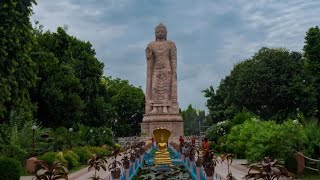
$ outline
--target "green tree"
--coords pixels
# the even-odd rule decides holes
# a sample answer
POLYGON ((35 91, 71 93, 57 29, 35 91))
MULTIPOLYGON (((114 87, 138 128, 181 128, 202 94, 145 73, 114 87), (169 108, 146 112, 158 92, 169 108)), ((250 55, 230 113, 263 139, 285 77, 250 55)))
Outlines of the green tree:
POLYGON ((317 92, 316 97, 317 103, 316 108, 317 106, 316 112, 316 116, 318 120, 319 123, 320 121, 320 73, 319 75, 320 69, 320 30, 318 26, 309 29, 306 34, 305 41, 304 51, 304 55, 306 62, 306 67, 312 76, 313 80, 312 83, 317 92))
POLYGON ((19 116, 23 116, 23 119, 32 120, 35 107, 31 102, 28 90, 34 86, 36 81, 35 64, 29 56, 28 57, 32 44, 34 43, 34 39, 32 35, 32 28, 29 17, 32 13, 32 4, 36 4, 34 0, 27 0, 23 1, 17 0, 6 0, 0 2, 0 119, 0 123, 9 118, 11 111, 19 112, 13 114, 18 114, 19 116))
POLYGON ((100 126, 106 121, 98 117, 95 118, 100 110, 106 106, 101 102, 99 91, 100 77, 101 79, 103 68, 103 64, 96 59, 94 50, 89 42, 85 42, 67 34, 63 28, 59 27, 56 32, 45 31, 44 33, 41 25, 34 30, 34 34, 37 43, 33 46, 33 50, 31 54, 32 58, 36 59, 38 71, 38 79, 36 88, 31 93, 34 101, 39 105, 37 118, 47 126, 56 127, 64 125, 69 127, 78 122, 86 122, 88 118, 97 120, 95 126, 100 126))
POLYGON ((205 90, 205 95, 208 99, 208 106, 211 119, 216 117, 215 121, 220 121, 226 119, 231 119, 236 113, 244 111, 252 112, 265 119, 274 119, 278 121, 282 121, 289 117, 293 118, 297 116, 297 110, 303 112, 305 116, 309 117, 313 114, 315 106, 315 92, 313 87, 309 85, 310 78, 303 68, 304 62, 300 53, 296 52, 290 52, 284 49, 276 49, 262 48, 250 59, 243 61, 236 65, 229 75, 221 81, 220 85, 215 94, 212 89, 205 90))
POLYGON ((182 110, 181 113, 184 123, 184 134, 187 135, 195 135, 199 134, 199 130, 201 131, 205 131, 204 130, 202 127, 204 124, 205 116, 205 112, 197 109, 194 109, 191 104, 190 104, 186 110, 182 110))
POLYGON ((141 87, 136 87, 132 85, 126 80, 122 80, 118 78, 113 80, 110 76, 102 78, 104 93, 104 97, 106 103, 107 101, 106 107, 106 111, 108 118, 108 123, 111 124, 107 127, 112 127, 112 131, 113 130, 117 136, 124 136, 135 135, 140 133, 140 123, 142 119, 144 111, 144 94, 141 87))

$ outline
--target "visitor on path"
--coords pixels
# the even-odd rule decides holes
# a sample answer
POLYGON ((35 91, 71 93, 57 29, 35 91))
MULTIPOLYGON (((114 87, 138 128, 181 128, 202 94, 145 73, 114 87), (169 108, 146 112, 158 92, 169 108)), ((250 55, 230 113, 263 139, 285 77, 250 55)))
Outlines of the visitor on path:
POLYGON ((181 154, 182 153, 184 156, 187 151, 186 146, 183 144, 185 143, 181 144, 182 146, 181 154))
POLYGON ((155 144, 154 143, 155 140, 153 136, 150 138, 152 145, 152 147, 155 148, 155 144))
POLYGON ((181 135, 179 139, 180 145, 183 145, 184 143, 184 139, 181 135))
POLYGON ((208 138, 205 137, 203 142, 202 143, 202 150, 205 151, 209 151, 210 147, 210 142, 209 144, 208 138))
POLYGON ((196 140, 195 136, 193 136, 191 142, 193 147, 195 147, 195 144, 196 140))

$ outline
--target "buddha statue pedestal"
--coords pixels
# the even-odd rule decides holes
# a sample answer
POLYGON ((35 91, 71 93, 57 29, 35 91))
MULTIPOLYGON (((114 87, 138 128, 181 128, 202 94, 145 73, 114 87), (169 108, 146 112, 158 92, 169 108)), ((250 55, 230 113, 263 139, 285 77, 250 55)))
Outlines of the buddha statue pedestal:
POLYGON ((169 142, 174 142, 178 143, 179 141, 179 137, 184 135, 183 130, 183 119, 181 115, 179 114, 173 114, 167 113, 169 114, 145 114, 142 121, 141 126, 141 131, 144 137, 145 137, 145 141, 148 141, 153 135, 153 131, 158 128, 160 127, 164 127, 171 131, 172 132, 169 139, 169 142))
POLYGON ((172 163, 171 164, 170 154, 167 149, 167 143, 171 133, 168 129, 162 128, 158 128, 153 131, 153 133, 155 138, 158 143, 158 150, 155 154, 154 165, 158 166, 161 165, 171 165, 172 163))

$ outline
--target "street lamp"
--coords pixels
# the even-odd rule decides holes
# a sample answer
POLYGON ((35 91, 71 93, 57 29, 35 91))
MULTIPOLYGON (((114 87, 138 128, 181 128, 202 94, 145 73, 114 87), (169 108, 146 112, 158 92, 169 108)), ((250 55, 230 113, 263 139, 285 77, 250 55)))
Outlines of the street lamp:
POLYGON ((37 127, 38 126, 34 125, 32 127, 33 136, 32 149, 32 157, 35 157, 35 131, 37 127))
POLYGON ((38 126, 34 125, 31 127, 32 131, 32 157, 28 159, 27 160, 27 171, 31 173, 34 173, 36 168, 36 167, 35 163, 37 162, 37 158, 35 156, 35 130, 38 128, 36 127, 38 126))
POLYGON ((89 131, 90 135, 89 134, 90 138, 89 143, 92 147, 94 144, 94 140, 93 133, 93 129, 89 129, 91 130, 89 131))
POLYGON ((69 128, 70 138, 69 136, 70 142, 69 140, 70 146, 68 147, 72 148, 72 136, 73 128, 69 128))

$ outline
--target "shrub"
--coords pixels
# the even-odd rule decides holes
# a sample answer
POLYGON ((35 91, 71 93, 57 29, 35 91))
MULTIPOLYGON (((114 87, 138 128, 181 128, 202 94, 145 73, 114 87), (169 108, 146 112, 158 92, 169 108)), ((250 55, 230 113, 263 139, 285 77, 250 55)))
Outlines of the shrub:
POLYGON ((22 171, 22 167, 20 162, 12 158, 4 157, 0 157, 0 169, 1 175, 0 173, 1 179, 8 180, 18 180, 20 179, 20 175, 22 171))
POLYGON ((102 155, 108 155, 108 150, 105 149, 101 147, 96 147, 88 146, 83 147, 85 148, 91 152, 91 154, 102 155))
POLYGON ((289 155, 293 154, 293 150, 297 145, 301 144, 306 141, 306 137, 305 132, 302 126, 298 124, 294 124, 292 120, 290 120, 282 124, 278 124, 274 121, 260 121, 256 119, 248 120, 243 124, 234 126, 231 130, 227 137, 227 148, 228 152, 232 152, 239 156, 245 156, 249 162, 259 161, 261 159, 266 156, 271 156, 275 158, 282 159, 286 158, 289 155))
POLYGON ((63 127, 58 127, 54 132, 50 132, 52 133, 51 136, 53 136, 54 140, 53 142, 53 146, 55 151, 59 151, 62 150, 67 149, 70 143, 68 140, 70 140, 70 134, 67 128, 63 127))
POLYGON ((230 126, 230 120, 228 120, 219 122, 218 123, 211 126, 205 131, 206 137, 207 137, 212 141, 213 141, 217 142, 219 138, 223 136, 228 132, 229 132, 230 126))
POLYGON ((74 152, 70 150, 69 151, 65 151, 63 156, 64 158, 68 163, 68 169, 71 169, 80 165, 79 161, 80 159, 78 155, 74 152))
POLYGON ((41 160, 45 161, 48 165, 52 165, 55 161, 58 161, 65 165, 65 164, 69 163, 64 159, 63 154, 62 152, 48 152, 40 156, 38 156, 38 159, 41 160))
POLYGON ((27 157, 28 153, 23 149, 20 147, 16 145, 10 144, 8 145, 0 144, 0 151, 1 155, 8 157, 14 158, 15 159, 21 162, 22 163, 24 162, 27 157))
POLYGON ((76 153, 79 157, 79 162, 82 164, 86 164, 88 159, 91 159, 89 158, 93 155, 92 154, 87 148, 80 147, 76 147, 78 148, 73 148, 72 151, 76 153))

